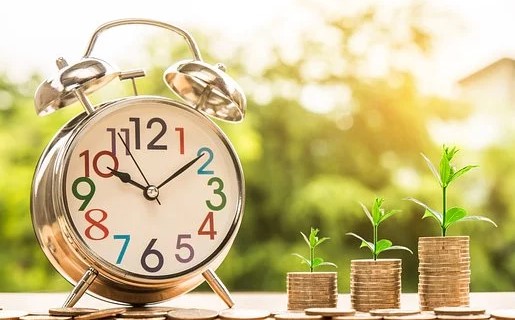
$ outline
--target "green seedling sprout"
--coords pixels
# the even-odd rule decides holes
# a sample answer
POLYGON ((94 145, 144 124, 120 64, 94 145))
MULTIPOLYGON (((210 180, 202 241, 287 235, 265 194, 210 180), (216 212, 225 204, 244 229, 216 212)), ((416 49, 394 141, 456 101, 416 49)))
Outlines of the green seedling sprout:
POLYGON ((309 266, 310 272, 313 272, 315 268, 322 266, 329 266, 338 267, 333 263, 324 261, 322 258, 315 256, 315 248, 330 238, 326 237, 320 238, 317 235, 320 229, 311 227, 309 238, 302 232, 300 232, 304 240, 307 244, 309 248, 310 254, 309 259, 308 259, 301 255, 297 253, 292 254, 296 256, 301 259, 301 263, 309 266))
POLYGON ((409 248, 402 246, 393 245, 391 241, 386 239, 382 239, 378 240, 378 229, 379 225, 394 214, 399 212, 399 210, 391 210, 387 211, 381 207, 385 199, 379 198, 375 198, 374 203, 372 209, 372 213, 368 210, 366 206, 361 203, 360 204, 364 212, 370 221, 373 227, 373 242, 369 242, 362 237, 352 232, 346 233, 346 235, 349 235, 361 240, 360 248, 367 247, 372 253, 373 259, 377 260, 378 255, 382 252, 390 250, 404 250, 409 251, 412 255, 413 253, 409 248))
POLYGON ((431 217, 437 221, 441 229, 441 234, 445 237, 449 226, 457 222, 468 221, 484 221, 492 224, 497 227, 496 223, 487 217, 479 216, 469 216, 465 209, 458 207, 454 207, 447 209, 447 190, 450 184, 459 177, 477 166, 475 165, 467 165, 457 171, 455 167, 451 162, 454 157, 459 150, 455 147, 449 148, 444 145, 439 167, 439 171, 423 153, 422 156, 430 170, 437 180, 440 185, 442 192, 442 212, 439 212, 420 201, 414 198, 406 198, 409 200, 423 207, 425 210, 423 218, 431 217))

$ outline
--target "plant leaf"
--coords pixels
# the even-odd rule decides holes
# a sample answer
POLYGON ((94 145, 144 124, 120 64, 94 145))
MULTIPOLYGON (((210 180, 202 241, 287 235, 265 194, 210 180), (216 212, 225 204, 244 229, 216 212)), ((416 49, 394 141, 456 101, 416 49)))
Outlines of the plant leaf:
POLYGON ((355 233, 349 232, 350 233, 346 233, 346 235, 349 235, 354 237, 362 241, 360 247, 368 247, 373 253, 374 251, 374 247, 373 243, 367 241, 363 238, 355 233))
POLYGON ((382 198, 375 198, 374 203, 372 209, 373 224, 374 226, 378 226, 382 215, 383 215, 384 210, 381 208, 384 201, 384 199, 382 198))
POLYGON ((296 253, 293 253, 291 254, 299 258, 300 258, 302 264, 307 264, 309 266, 311 265, 310 260, 306 258, 301 255, 296 253))
POLYGON ((446 187, 448 185, 451 175, 451 168, 450 161, 453 157, 449 158, 447 154, 447 149, 448 148, 444 147, 444 151, 441 158, 439 169, 439 173, 441 178, 442 186, 442 187, 446 187))
POLYGON ((488 222, 492 224, 496 227, 497 227, 497 225, 494 221, 489 218, 482 216, 467 216, 458 221, 458 222, 469 221, 481 221, 488 222))
POLYGON ((424 159, 427 165, 433 174, 436 178, 440 185, 442 185, 442 180, 440 176, 440 175, 435 167, 429 159, 422 153, 421 154, 421 155, 424 159))
POLYGON ((315 268, 322 264, 324 262, 323 258, 317 257, 316 256, 313 260, 313 263, 311 267, 314 269, 315 268))
POLYGON ((443 215, 439 212, 431 208, 422 202, 414 198, 405 198, 405 200, 408 200, 413 202, 425 208, 426 210, 423 217, 421 218, 424 218, 430 216, 436 219, 440 225, 440 226, 443 225, 443 215))
POLYGON ((380 239, 382 240, 378 240, 376 244, 376 251, 375 249, 376 255, 377 255, 383 251, 388 249, 388 248, 392 246, 392 242, 390 240, 384 239, 380 239))
POLYGON ((406 247, 397 245, 394 245, 382 251, 395 250, 405 250, 411 253, 412 255, 413 253, 414 252, 410 249, 406 247))
POLYGON ((337 265, 331 262, 327 262, 325 261, 321 263, 320 262, 319 266, 332 266, 336 268, 337 268, 337 265))
POLYGON ((449 183, 465 173, 472 169, 479 166, 475 165, 469 165, 467 166, 466 166, 453 173, 453 174, 450 178, 449 183))
POLYGON ((311 248, 310 242, 307 237, 303 232, 300 232, 305 241, 310 248, 311 248))
POLYGON ((364 212, 372 224, 373 226, 374 224, 374 220, 370 212, 364 204, 360 202, 360 204, 364 212))
POLYGON ((464 218, 467 214, 466 210, 462 208, 456 207, 454 207, 447 210, 446 217, 446 221, 444 221, 444 228, 448 227, 452 224, 464 218))
POLYGON ((381 218, 378 223, 378 225, 384 221, 388 218, 395 214, 400 212, 400 210, 391 210, 384 213, 384 214, 381 218))
POLYGON ((317 233, 318 235, 319 229, 317 228, 312 228, 311 226, 311 229, 309 237, 309 242, 310 248, 314 248, 315 247, 318 240, 317 233))
POLYGON ((316 242, 314 247, 315 247, 326 241, 330 239, 329 237, 324 237, 320 239, 317 238, 317 242, 316 242))

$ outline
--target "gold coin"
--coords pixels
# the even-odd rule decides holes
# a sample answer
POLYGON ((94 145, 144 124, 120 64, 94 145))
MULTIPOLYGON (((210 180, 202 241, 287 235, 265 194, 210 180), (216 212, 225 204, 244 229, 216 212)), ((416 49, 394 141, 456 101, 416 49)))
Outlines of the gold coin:
POLYGON ((28 314, 28 312, 19 310, 0 310, 0 319, 3 320, 17 320, 21 317, 29 315, 28 314))
POLYGON ((320 278, 331 279, 336 279, 337 277, 337 273, 335 272, 330 273, 314 272, 305 272, 301 273, 288 273, 287 275, 287 279, 294 279, 292 278, 301 279, 316 279, 320 278))
POLYGON ((179 308, 181 309, 176 309, 172 310, 167 313, 167 317, 172 319, 187 320, 205 320, 214 319, 218 317, 218 312, 213 310, 205 309, 198 309, 194 308, 190 309, 185 309, 179 308))
POLYGON ((491 312, 491 316, 494 318, 498 319, 507 320, 515 319, 515 309, 499 309, 501 310, 496 310, 491 312))
POLYGON ((23 316, 18 319, 21 320, 69 320, 73 318, 70 316, 61 316, 43 315, 26 315, 28 316, 23 316))
POLYGON ((437 319, 436 315, 434 313, 422 312, 423 313, 409 315, 397 316, 386 316, 385 315, 384 320, 432 320, 437 319))
POLYGON ((406 316, 410 315, 419 314, 421 310, 409 309, 375 309, 369 311, 371 315, 386 316, 406 316))
POLYGON ((266 310, 258 309, 240 309, 232 308, 230 309, 226 309, 220 312, 219 315, 220 318, 228 319, 243 320, 264 319, 270 316, 270 312, 266 310))
POLYGON ((351 265, 389 265, 394 264, 392 265, 397 265, 402 263, 402 259, 381 259, 377 260, 369 259, 365 259, 359 260, 351 260, 351 265))
POLYGON ((307 315, 306 313, 302 312, 284 312, 286 313, 281 313, 274 315, 275 319, 280 320, 321 320, 323 317, 319 315, 307 315))
POLYGON ((320 315, 325 317, 344 316, 349 316, 354 315, 356 311, 353 309, 331 308, 308 308, 304 310, 307 315, 320 315))
POLYGON ((380 320, 383 318, 380 316, 373 316, 368 313, 362 312, 356 312, 354 315, 350 316, 340 316, 332 317, 332 320, 380 320))
POLYGON ((437 315, 437 318, 443 320, 485 320, 490 319, 490 314, 476 314, 472 315, 468 314, 470 315, 437 315))
POLYGON ((74 317, 75 316, 87 314, 98 311, 98 309, 90 308, 78 308, 72 307, 70 308, 53 308, 49 309, 49 314, 55 316, 70 316, 74 317))
POLYGON ((123 308, 112 308, 108 309, 105 309, 74 317, 75 320, 91 320, 107 318, 114 317, 123 313, 127 309, 123 308))
POLYGON ((468 315, 479 314, 483 314, 485 313, 485 309, 481 308, 461 307, 440 307, 433 310, 436 315, 468 315))

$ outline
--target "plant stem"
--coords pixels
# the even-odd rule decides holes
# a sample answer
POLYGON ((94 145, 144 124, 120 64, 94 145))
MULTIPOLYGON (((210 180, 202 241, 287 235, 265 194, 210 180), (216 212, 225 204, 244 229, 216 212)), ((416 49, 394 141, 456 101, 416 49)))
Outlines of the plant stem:
POLYGON ((310 272, 313 272, 314 256, 315 256, 314 253, 315 248, 313 247, 311 247, 310 250, 310 272))
POLYGON ((445 237, 446 235, 446 226, 445 228, 446 220, 446 206, 447 208, 446 199, 447 201, 446 192, 447 187, 442 187, 442 198, 443 202, 442 207, 443 207, 442 216, 442 227, 441 225, 442 231, 442 236, 445 237))
POLYGON ((374 233, 373 237, 374 249, 373 256, 374 262, 377 258, 377 245, 378 229, 378 225, 374 225, 374 233))

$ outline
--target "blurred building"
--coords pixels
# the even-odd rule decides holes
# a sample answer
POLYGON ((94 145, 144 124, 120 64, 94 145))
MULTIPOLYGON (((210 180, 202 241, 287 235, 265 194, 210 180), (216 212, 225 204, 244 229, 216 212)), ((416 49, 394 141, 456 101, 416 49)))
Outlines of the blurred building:
POLYGON ((497 144, 502 144, 509 140, 513 140, 515 136, 515 58, 501 58, 463 77, 458 83, 459 94, 458 98, 468 103, 471 107, 470 116, 465 120, 435 123, 433 127, 437 140, 443 143, 456 144, 468 149, 480 149, 497 144))

